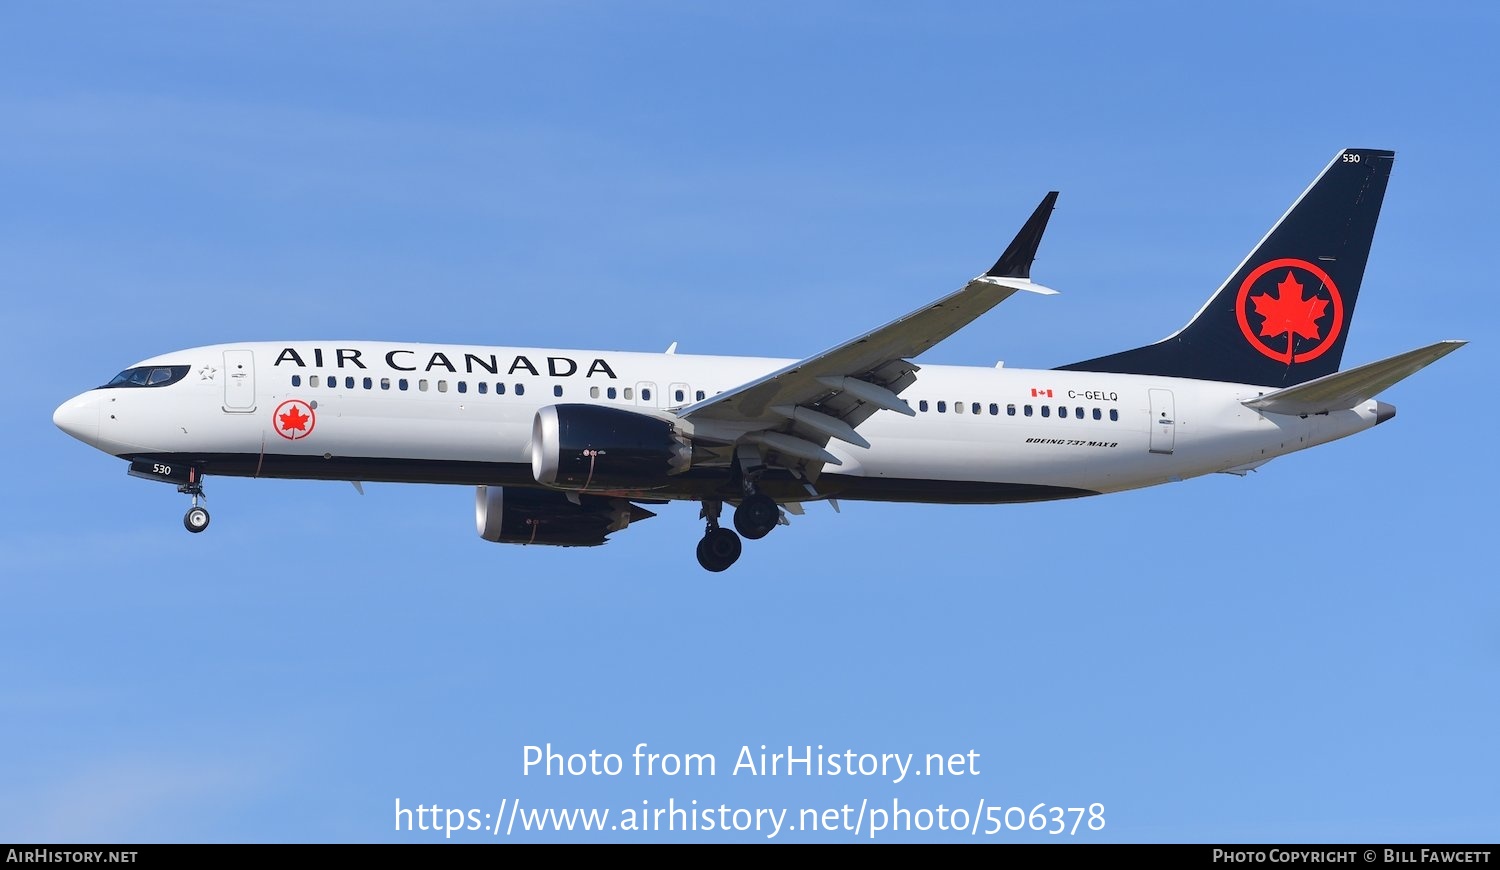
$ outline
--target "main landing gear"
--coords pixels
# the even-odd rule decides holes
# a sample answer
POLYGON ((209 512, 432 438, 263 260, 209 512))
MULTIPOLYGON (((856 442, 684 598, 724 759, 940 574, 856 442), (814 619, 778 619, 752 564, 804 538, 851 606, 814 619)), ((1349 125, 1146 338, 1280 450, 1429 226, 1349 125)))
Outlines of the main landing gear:
POLYGON ((722 503, 718 501, 705 501, 700 515, 707 523, 705 534, 697 546, 697 558, 701 566, 711 572, 722 572, 735 563, 741 555, 742 543, 739 537, 733 530, 720 527, 718 522, 722 507, 722 503))
POLYGON ((780 521, 780 510, 774 500, 767 496, 758 492, 753 492, 741 501, 734 514, 734 525, 741 535, 750 540, 757 540, 766 536, 780 521))
POLYGON ((782 521, 780 508, 770 497, 751 489, 735 510, 732 523, 739 532, 718 525, 723 503, 716 501, 705 501, 700 515, 707 523, 705 534, 697 547, 697 557, 701 566, 712 572, 723 572, 737 561, 743 551, 740 536, 752 540, 763 538, 782 521))
POLYGON ((205 498, 200 478, 195 475, 194 482, 178 486, 178 492, 192 496, 192 505, 184 516, 183 521, 185 528, 192 533, 201 533, 207 528, 210 522, 210 515, 206 508, 200 505, 200 499, 205 498))

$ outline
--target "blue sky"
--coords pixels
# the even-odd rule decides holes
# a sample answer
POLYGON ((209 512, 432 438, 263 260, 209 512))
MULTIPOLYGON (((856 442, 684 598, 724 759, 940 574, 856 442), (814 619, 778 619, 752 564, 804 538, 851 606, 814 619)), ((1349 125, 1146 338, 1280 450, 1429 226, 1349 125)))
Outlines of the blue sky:
MULTIPOLYGON (((0 492, 0 841, 444 841, 443 833, 395 831, 394 806, 620 808, 690 802, 748 808, 1105 805, 1106 829, 1059 837, 1007 830, 993 841, 1480 841, 1500 838, 1500 606, 1492 552, 1494 301, 1496 11, 1484 4, 1129 4, 647 3, 13 4, 0 11, 0 325, 12 363, 7 485, 0 492), (1344 363, 1363 363, 1448 337, 1474 343, 1385 394, 1401 414, 1377 431, 1276 461, 1247 479, 1220 476, 1103 498, 1027 506, 814 505, 719 576, 696 566, 697 506, 680 503, 593 551, 497 546, 476 538, 466 488, 211 479, 214 526, 200 537, 182 531, 183 498, 54 429, 52 408, 142 357, 215 341, 360 338, 734 354, 802 357, 937 298, 986 267, 1047 189, 1063 192, 1034 274, 1063 295, 1013 300, 924 356, 931 363, 1049 367, 1149 342, 1179 327, 1333 154, 1343 146, 1393 148, 1398 155, 1344 363), (741 745, 884 753, 978 753, 978 776, 915 779, 729 776, 741 745), (550 743, 560 751, 713 753, 717 777, 523 776, 523 746, 550 743)), ((701 832, 514 835, 511 840, 764 840, 764 835, 701 832)), ((777 840, 852 840, 851 833, 784 832, 777 840)), ((882 839, 936 841, 954 834, 911 831, 882 839)), ((506 841, 464 831, 452 841, 506 841)))

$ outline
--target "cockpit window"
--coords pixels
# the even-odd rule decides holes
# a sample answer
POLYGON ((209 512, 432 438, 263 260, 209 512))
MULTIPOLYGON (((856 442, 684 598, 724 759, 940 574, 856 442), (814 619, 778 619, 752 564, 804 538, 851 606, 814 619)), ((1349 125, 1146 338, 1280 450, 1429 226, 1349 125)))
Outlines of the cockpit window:
POLYGON ((181 365, 179 366, 151 366, 128 369, 115 376, 104 388, 164 387, 184 379, 191 366, 181 365))

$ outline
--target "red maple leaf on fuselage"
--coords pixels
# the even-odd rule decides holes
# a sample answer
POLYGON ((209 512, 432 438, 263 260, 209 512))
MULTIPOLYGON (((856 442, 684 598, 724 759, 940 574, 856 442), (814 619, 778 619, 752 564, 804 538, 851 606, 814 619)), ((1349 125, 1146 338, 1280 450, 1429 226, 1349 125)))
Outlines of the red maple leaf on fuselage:
POLYGON ((283 429, 288 431, 297 430, 306 431, 306 423, 310 418, 300 412, 300 409, 294 406, 288 413, 280 415, 280 421, 283 429))
POLYGON ((1299 336, 1310 339, 1317 339, 1321 335, 1316 321, 1326 313, 1327 300, 1319 297, 1303 298, 1304 285, 1295 279, 1292 270, 1288 270, 1286 278, 1276 286, 1280 296, 1274 298, 1267 294, 1251 297, 1256 313, 1264 318, 1260 330, 1261 337, 1274 337, 1285 333, 1288 338, 1287 361, 1291 361, 1295 337, 1299 336))

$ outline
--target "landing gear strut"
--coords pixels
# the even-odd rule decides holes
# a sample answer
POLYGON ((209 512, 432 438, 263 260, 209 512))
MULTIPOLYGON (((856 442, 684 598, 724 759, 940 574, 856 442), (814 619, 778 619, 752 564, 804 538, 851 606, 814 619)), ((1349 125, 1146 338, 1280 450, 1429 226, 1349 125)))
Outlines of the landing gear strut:
POLYGON ((192 505, 184 516, 183 521, 186 530, 193 533, 200 533, 206 529, 210 522, 210 515, 206 508, 202 507, 199 502, 204 496, 200 478, 190 483, 178 486, 178 492, 192 496, 192 505))
POLYGON ((741 450, 736 452, 736 463, 734 467, 738 484, 744 494, 734 514, 734 526, 743 537, 756 541, 766 536, 781 520, 780 508, 773 499, 759 491, 757 484, 765 469, 758 454, 741 450))
POLYGON ((705 501, 700 516, 706 520, 707 524, 705 535, 697 546, 697 557, 701 566, 711 572, 722 572, 734 564, 741 555, 742 543, 738 535, 732 530, 720 527, 718 523, 722 505, 719 501, 705 501))

